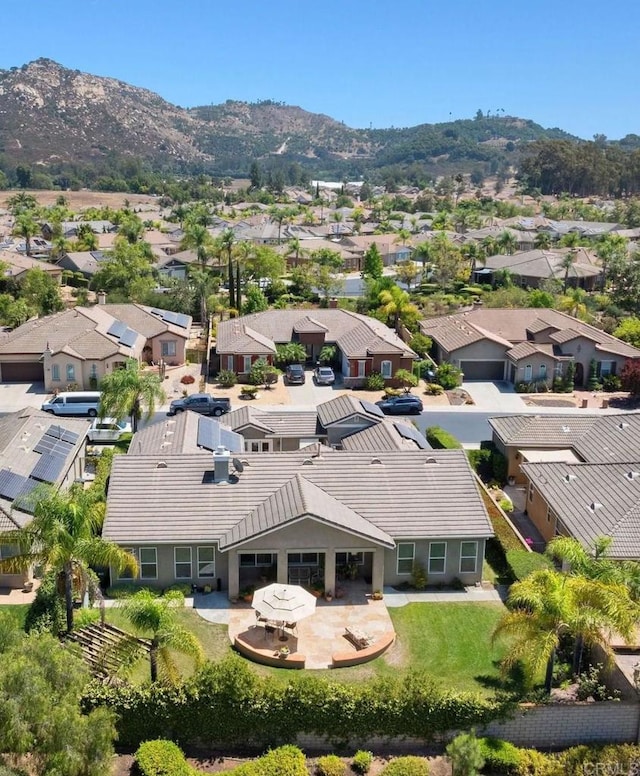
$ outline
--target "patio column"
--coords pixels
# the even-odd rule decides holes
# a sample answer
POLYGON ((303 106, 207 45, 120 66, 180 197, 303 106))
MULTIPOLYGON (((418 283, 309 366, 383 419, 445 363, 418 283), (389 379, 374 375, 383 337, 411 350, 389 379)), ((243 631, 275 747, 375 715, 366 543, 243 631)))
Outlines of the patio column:
POLYGON ((330 591, 335 595, 336 579, 335 556, 335 551, 332 547, 325 552, 324 586, 326 591, 330 591))
POLYGON ((280 584, 288 584, 288 561, 286 549, 279 549, 277 553, 277 582, 280 584))
POLYGON ((384 584, 384 548, 378 548, 373 550, 372 573, 372 591, 378 590, 382 591, 384 584))
POLYGON ((228 597, 232 599, 239 597, 239 565, 238 552, 235 550, 230 550, 228 558, 228 597))

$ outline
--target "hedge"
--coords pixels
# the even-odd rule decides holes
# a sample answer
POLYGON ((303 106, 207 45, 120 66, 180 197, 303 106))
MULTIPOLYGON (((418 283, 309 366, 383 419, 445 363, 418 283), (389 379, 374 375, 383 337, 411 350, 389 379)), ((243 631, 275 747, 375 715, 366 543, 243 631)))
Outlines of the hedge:
POLYGON ((430 772, 428 762, 422 758, 414 756, 404 756, 397 758, 388 764, 382 771, 383 776, 429 776, 430 772))
POLYGON ((522 580, 534 572, 545 569, 549 569, 554 566, 549 559, 538 553, 528 551, 524 549, 508 550, 506 553, 506 560, 513 573, 514 578, 518 580, 522 580))
POLYGON ((305 756, 299 748, 291 745, 286 745, 270 751, 254 761, 245 763, 229 771, 230 776, 308 776, 305 756))
POLYGON ((194 776, 197 772, 188 764, 182 751, 173 741, 165 740, 153 740, 142 743, 135 754, 136 765, 140 776, 194 776))
POLYGON ((438 426, 431 426, 426 429, 426 438, 433 449, 458 449, 462 448, 462 444, 450 433, 438 426))
POLYGON ((286 682, 257 674, 238 656, 233 655, 215 663, 208 663, 202 670, 180 685, 110 686, 94 683, 88 686, 82 704, 85 711, 104 705, 116 714, 119 745, 133 747, 146 740, 168 738, 183 746, 194 744, 212 747, 240 745, 271 746, 292 741, 300 733, 316 734, 338 743, 377 736, 389 737, 410 736, 429 740, 450 729, 468 729, 505 717, 514 706, 510 701, 468 693, 455 693, 438 685, 425 673, 414 672, 399 678, 381 679, 359 684, 339 684, 320 677, 308 675, 295 676, 286 682))
POLYGON ((485 762, 483 770, 487 771, 495 776, 517 776, 521 760, 521 750, 511 743, 500 739, 489 737, 479 739, 480 749, 483 758, 485 762))

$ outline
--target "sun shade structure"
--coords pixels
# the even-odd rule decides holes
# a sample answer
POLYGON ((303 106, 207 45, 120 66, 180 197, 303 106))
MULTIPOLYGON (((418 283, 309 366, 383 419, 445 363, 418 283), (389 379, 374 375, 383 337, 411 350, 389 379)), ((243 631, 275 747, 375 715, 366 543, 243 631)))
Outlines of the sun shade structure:
POLYGON ((255 591, 252 601, 252 606, 262 616, 272 621, 295 622, 314 614, 316 606, 316 598, 300 586, 274 583, 255 591))

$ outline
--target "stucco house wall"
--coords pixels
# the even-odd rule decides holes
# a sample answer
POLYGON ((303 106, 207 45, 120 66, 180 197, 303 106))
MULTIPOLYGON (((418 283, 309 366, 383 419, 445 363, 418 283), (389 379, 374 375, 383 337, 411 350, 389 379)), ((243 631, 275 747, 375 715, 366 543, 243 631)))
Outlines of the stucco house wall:
MULTIPOLYGON (((397 539, 396 545, 413 544, 415 548, 414 561, 422 566, 427 576, 427 580, 429 585, 449 584, 457 578, 466 585, 470 585, 480 581, 482 577, 482 567, 485 549, 485 539, 474 540, 446 539, 434 537, 427 540, 397 539), (461 572, 460 567, 461 541, 476 542, 476 567, 474 572, 461 572), (430 571, 430 552, 438 550, 432 545, 440 545, 445 544, 446 550, 444 572, 430 571)), ((385 565, 384 574, 385 584, 395 585, 411 580, 411 572, 405 573, 398 573, 398 547, 394 550, 385 550, 385 565)))
POLYGON ((527 514, 534 524, 546 542, 550 541, 556 535, 557 527, 557 517, 549 507, 546 501, 535 487, 527 478, 523 477, 523 479, 527 485, 526 500, 526 508, 527 514))

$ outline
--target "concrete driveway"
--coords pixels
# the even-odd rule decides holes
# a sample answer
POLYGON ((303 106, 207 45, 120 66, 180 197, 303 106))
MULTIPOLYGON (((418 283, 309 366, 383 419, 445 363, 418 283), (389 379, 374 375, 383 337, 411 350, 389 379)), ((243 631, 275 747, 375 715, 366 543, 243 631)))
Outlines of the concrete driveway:
POLYGON ((521 397, 516 393, 513 385, 505 382, 470 381, 463 383, 461 387, 470 395, 474 402, 475 409, 499 412, 520 413, 527 411, 527 407, 521 397))
POLYGON ((44 383, 0 383, 0 413, 7 413, 14 412, 27 407, 33 407, 40 409, 41 406, 51 394, 44 390, 44 383))
POLYGON ((334 386, 316 385, 313 378, 313 369, 305 369, 305 374, 306 382, 302 385, 288 385, 285 379, 285 384, 289 397, 290 403, 295 406, 306 405, 310 408, 314 408, 319 404, 333 398, 337 395, 335 391, 343 389, 340 377, 336 375, 336 382, 334 386))

